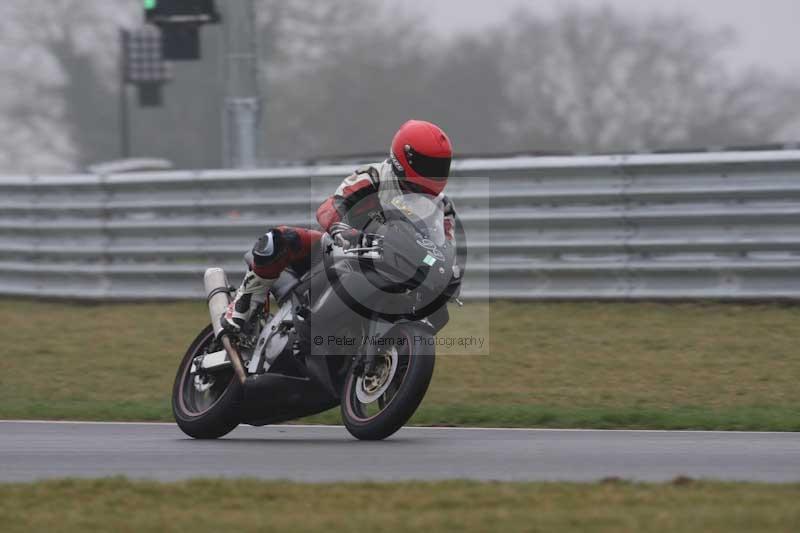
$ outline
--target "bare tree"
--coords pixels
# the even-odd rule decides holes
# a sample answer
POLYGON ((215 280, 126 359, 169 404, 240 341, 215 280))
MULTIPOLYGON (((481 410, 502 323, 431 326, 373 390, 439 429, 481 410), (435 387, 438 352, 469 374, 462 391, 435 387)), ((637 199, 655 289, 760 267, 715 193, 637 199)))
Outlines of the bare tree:
POLYGON ((115 49, 117 27, 131 16, 131 11, 102 0, 49 0, 46 6, 33 6, 27 0, 8 0, 0 5, 0 61, 6 92, 0 95, 0 115, 6 118, 0 122, 0 166, 6 171, 34 169, 41 171, 72 170, 81 156, 71 118, 75 111, 65 94, 86 96, 90 103, 84 112, 97 113, 91 99, 94 94, 110 91, 114 79, 102 74, 114 68, 116 60, 115 49))
POLYGON ((377 12, 373 3, 368 0, 340 0, 336 2, 320 2, 316 0, 259 0, 257 4, 258 22, 262 54, 265 60, 264 70, 268 77, 283 78, 301 71, 308 71, 330 62, 331 58, 339 57, 366 31, 374 25, 374 20, 377 12))
POLYGON ((477 154, 500 153, 508 150, 503 125, 513 119, 512 108, 505 92, 506 78, 501 59, 505 51, 502 39, 495 35, 484 36, 466 34, 440 47, 438 57, 425 68, 419 70, 418 75, 422 81, 423 89, 418 109, 421 117, 426 117, 441 123, 453 138, 457 151, 463 154, 477 154))
POLYGON ((396 31, 384 24, 378 6, 369 0, 344 0, 333 3, 323 3, 312 0, 265 0, 260 6, 265 64, 266 110, 266 142, 268 156, 273 160, 301 159, 327 154, 338 154, 374 151, 379 145, 375 141, 377 130, 376 121, 386 110, 375 110, 370 101, 377 98, 388 99, 386 87, 403 92, 411 88, 410 84, 397 84, 392 74, 407 57, 408 42, 401 41, 396 53, 392 53, 391 47, 396 45, 396 31))
POLYGON ((729 31, 710 32, 701 30, 687 18, 658 16, 646 21, 628 18, 607 7, 588 11, 568 10, 552 20, 537 18, 523 12, 514 17, 507 35, 505 61, 508 96, 514 108, 513 119, 505 124, 509 142, 519 149, 570 149, 582 151, 637 150, 680 146, 685 147, 763 143, 774 138, 786 124, 798 116, 790 101, 796 91, 768 74, 761 72, 731 73, 722 56, 736 41, 729 31))
MULTIPOLYGON (((262 52, 267 151, 271 160, 294 160, 349 153, 385 152, 393 131, 408 118, 425 118, 441 123, 453 137, 458 153, 493 153, 515 151, 615 151, 762 143, 775 139, 788 124, 797 123, 796 88, 768 72, 730 70, 723 56, 735 45, 733 34, 703 30, 685 18, 660 16, 647 20, 631 18, 609 9, 568 10, 547 19, 521 11, 500 28, 448 38, 433 35, 422 20, 385 10, 373 0, 342 0, 331 4, 312 0, 258 0, 258 21, 262 52)), ((121 5, 103 0, 48 0, 46 7, 24 0, 0 2, 0 142, 0 170, 64 171, 118 155, 116 103, 118 28, 142 23, 138 3, 121 5)), ((204 61, 175 65, 176 80, 165 88, 165 107, 133 112, 135 154, 166 157, 182 167, 212 167, 221 164, 221 117, 223 89, 220 27, 203 28, 204 61)))

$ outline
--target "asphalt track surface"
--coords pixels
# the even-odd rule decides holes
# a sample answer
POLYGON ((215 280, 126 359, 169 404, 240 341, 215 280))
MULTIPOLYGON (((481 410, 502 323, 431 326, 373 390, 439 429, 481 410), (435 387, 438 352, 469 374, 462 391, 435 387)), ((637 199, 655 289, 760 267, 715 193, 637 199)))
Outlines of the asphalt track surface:
POLYGON ((612 476, 641 481, 664 481, 683 475, 695 478, 773 482, 800 482, 800 433, 690 432, 405 428, 385 442, 358 442, 341 427, 307 426, 240 427, 223 440, 198 442, 185 437, 174 424, 0 422, 0 482, 29 481, 49 478, 126 476, 136 479, 177 480, 193 478, 244 477, 303 481, 410 480, 463 479, 522 481, 592 481, 612 476))

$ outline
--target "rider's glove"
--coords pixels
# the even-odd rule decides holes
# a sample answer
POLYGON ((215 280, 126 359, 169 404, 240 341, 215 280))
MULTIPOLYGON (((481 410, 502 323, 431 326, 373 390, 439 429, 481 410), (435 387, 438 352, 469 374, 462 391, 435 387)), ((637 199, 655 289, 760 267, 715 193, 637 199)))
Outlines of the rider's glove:
POLYGON ((341 223, 338 223, 331 227, 330 233, 336 243, 344 249, 348 249, 355 246, 356 248, 361 243, 363 235, 361 231, 341 223))

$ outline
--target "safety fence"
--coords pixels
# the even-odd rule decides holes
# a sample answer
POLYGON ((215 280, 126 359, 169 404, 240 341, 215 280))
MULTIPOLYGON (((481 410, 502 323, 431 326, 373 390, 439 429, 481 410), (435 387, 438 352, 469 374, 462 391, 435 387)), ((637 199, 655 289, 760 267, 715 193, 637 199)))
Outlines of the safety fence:
MULTIPOLYGON (((466 229, 469 258, 464 297, 527 299, 800 299, 800 150, 577 157, 524 157, 457 161, 448 189, 466 229)), ((202 298, 202 273, 207 266, 225 266, 234 282, 244 271, 242 256, 260 234, 275 224, 313 226, 316 207, 354 168, 341 166, 275 168, 247 171, 158 172, 138 174, 0 177, 0 294, 114 300, 202 298)))

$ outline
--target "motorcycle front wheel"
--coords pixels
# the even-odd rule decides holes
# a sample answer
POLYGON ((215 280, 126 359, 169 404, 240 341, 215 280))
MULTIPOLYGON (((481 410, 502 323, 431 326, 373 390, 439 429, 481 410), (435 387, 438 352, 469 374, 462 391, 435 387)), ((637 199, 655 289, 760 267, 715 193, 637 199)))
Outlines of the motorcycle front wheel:
POLYGON ((208 352, 214 341, 214 334, 210 325, 201 332, 190 346, 181 362, 176 375, 172 396, 172 406, 175 419, 181 430, 190 437, 197 439, 217 439, 229 433, 239 425, 238 412, 238 405, 243 392, 241 383, 236 378, 232 369, 210 375, 198 371, 195 359, 208 352))
POLYGON ((430 331, 417 324, 400 324, 384 337, 390 341, 377 358, 375 367, 369 372, 360 372, 356 367, 350 370, 343 388, 341 411, 343 421, 348 431, 359 440, 382 440, 392 435, 407 423, 422 401, 432 378, 435 362, 435 351, 434 338, 430 331))

